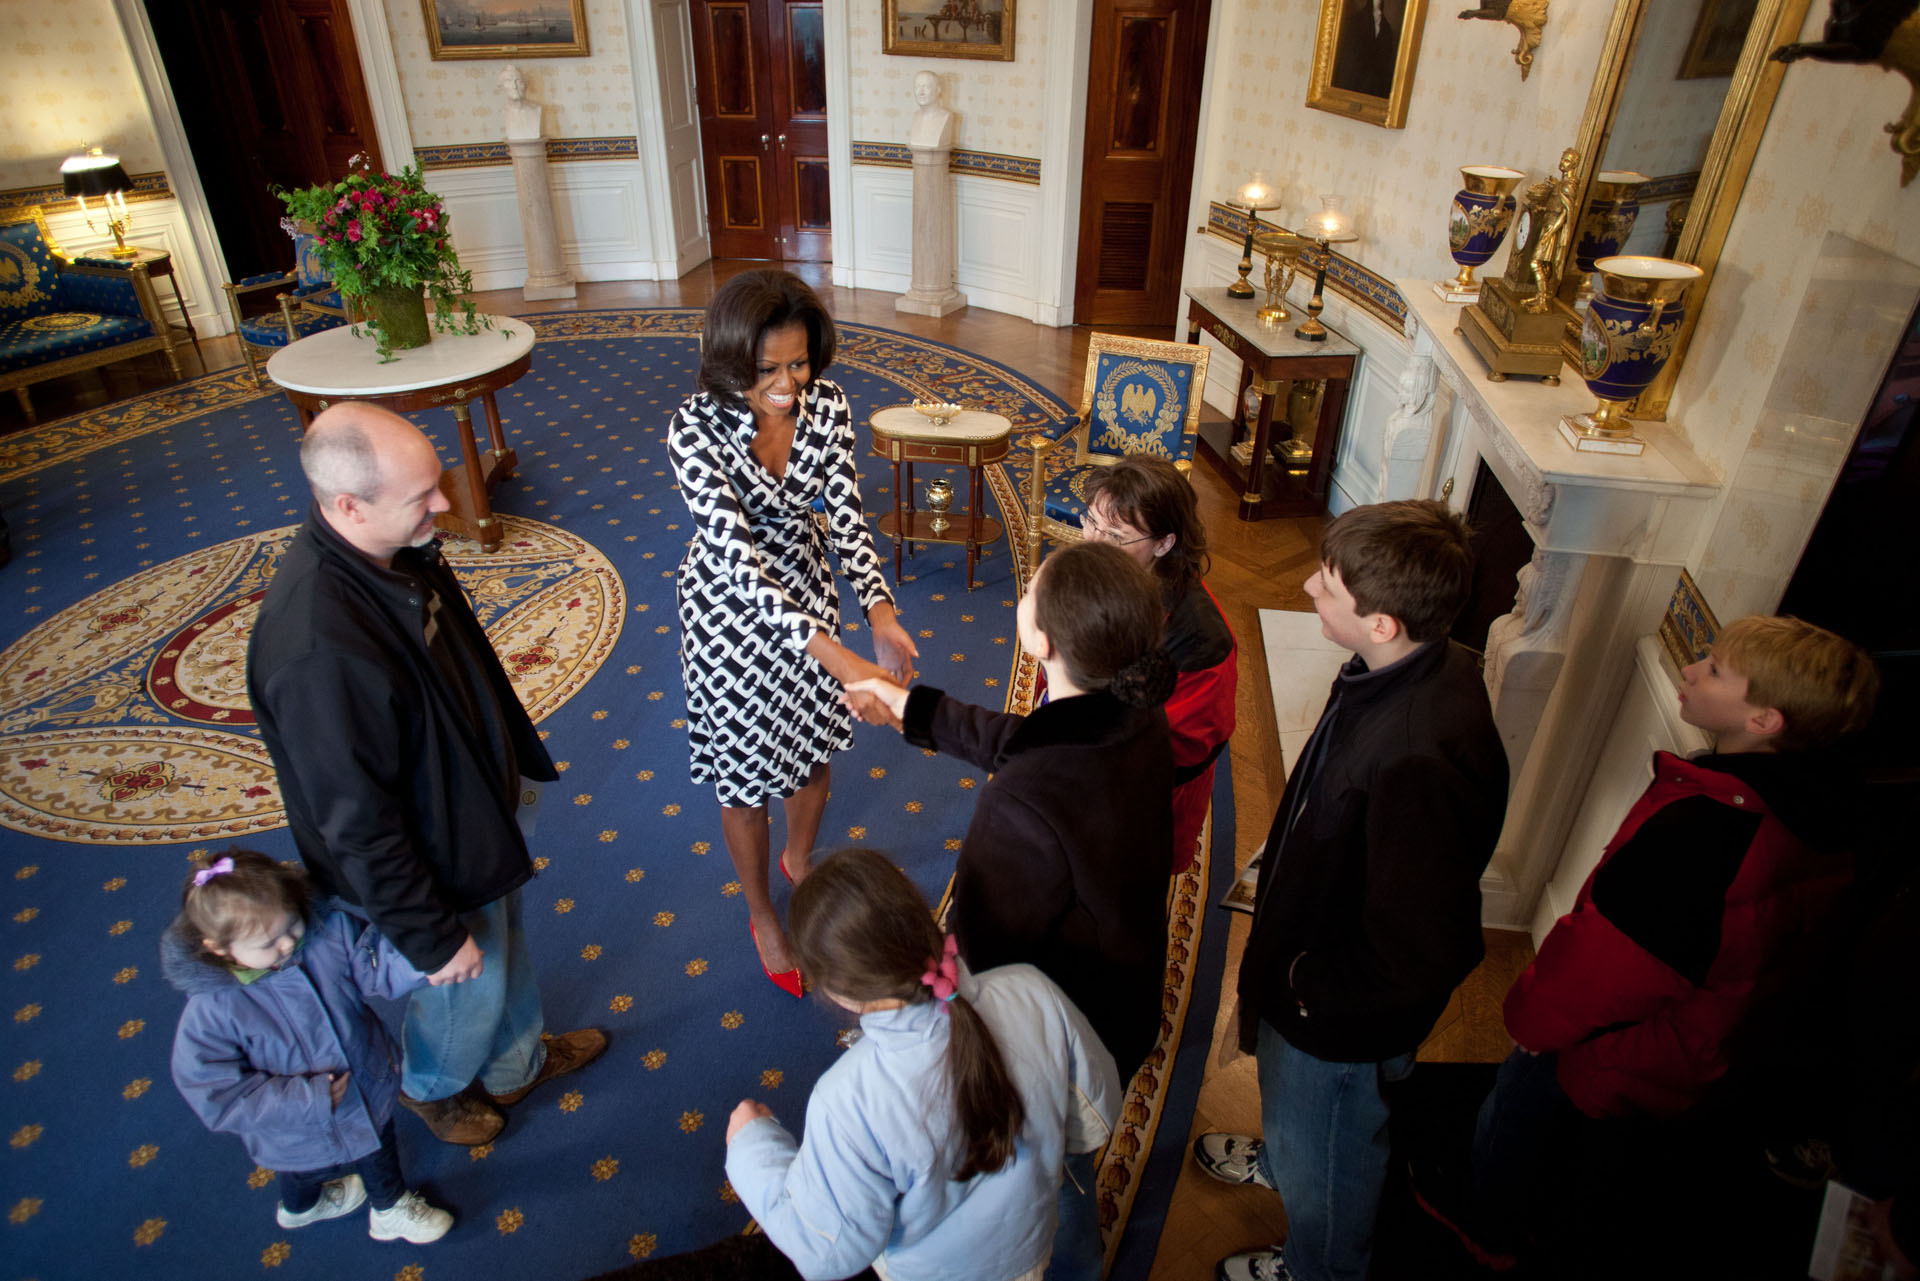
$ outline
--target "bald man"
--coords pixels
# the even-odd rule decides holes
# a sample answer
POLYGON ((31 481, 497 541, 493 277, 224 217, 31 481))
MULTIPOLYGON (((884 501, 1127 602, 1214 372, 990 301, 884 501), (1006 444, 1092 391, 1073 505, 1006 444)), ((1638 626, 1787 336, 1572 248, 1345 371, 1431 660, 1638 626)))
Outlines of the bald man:
POLYGON ((442 467, 432 443, 406 419, 373 405, 346 401, 314 418, 300 452, 314 501, 262 601, 248 650, 248 688, 257 722, 275 765, 293 836, 318 893, 336 895, 365 917, 430 981, 409 1003, 403 1027, 402 1102, 445 1141, 472 1145, 491 1141, 506 1123, 498 1107, 519 1102, 535 1085, 583 1066, 605 1050, 606 1034, 592 1028, 548 1037, 522 929, 520 889, 533 875, 527 842, 539 789, 557 773, 458 582, 441 556, 433 519, 450 506, 440 487, 442 467))

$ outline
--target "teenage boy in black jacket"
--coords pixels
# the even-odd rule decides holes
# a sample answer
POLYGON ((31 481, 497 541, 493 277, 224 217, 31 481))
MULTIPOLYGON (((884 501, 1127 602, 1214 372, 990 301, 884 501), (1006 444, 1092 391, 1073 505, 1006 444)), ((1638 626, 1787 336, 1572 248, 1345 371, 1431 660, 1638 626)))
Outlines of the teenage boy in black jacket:
POLYGON ((522 929, 519 889, 533 875, 520 810, 557 773, 434 536, 434 518, 449 507, 440 487, 441 463, 432 443, 405 418, 364 402, 342 402, 315 417, 302 444, 301 462, 315 501, 265 593, 249 644, 247 690, 275 767, 295 842, 317 889, 352 904, 429 980, 410 1000, 403 1030, 402 1102, 446 1142, 488 1143, 505 1124, 496 1107, 518 1102, 536 1084, 584 1065, 603 1051, 608 1038, 593 1028, 548 1037, 522 929))
POLYGON ((1329 1281, 1366 1276, 1375 1216, 1387 1169, 1387 1109, 1380 1086, 1406 1077, 1418 1045, 1482 954, 1479 881, 1501 832, 1509 769, 1475 657, 1446 637, 1469 592, 1473 560, 1465 522, 1435 501, 1403 501, 1356 508, 1330 523, 1323 534, 1320 570, 1306 583, 1326 636, 1353 650, 1287 784, 1266 843, 1253 923, 1239 977, 1242 1043, 1257 1056, 1264 1138, 1208 1133, 1194 1142, 1195 1159, 1214 1177, 1278 1189, 1285 1201, 1290 1231, 1284 1261, 1278 1248, 1230 1256, 1215 1270, 1221 1281, 1329 1281))

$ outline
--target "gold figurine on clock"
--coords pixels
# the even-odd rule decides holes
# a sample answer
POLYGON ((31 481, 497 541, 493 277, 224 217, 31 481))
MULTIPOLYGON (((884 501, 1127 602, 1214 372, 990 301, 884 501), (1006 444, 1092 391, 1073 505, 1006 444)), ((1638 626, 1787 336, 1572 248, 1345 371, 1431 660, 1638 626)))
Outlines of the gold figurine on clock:
POLYGON ((1489 366, 1489 379, 1499 382, 1516 373, 1540 377, 1550 385, 1558 385, 1561 362, 1560 340, 1565 321, 1555 308, 1562 259, 1574 229, 1574 173, 1580 157, 1571 147, 1562 153, 1559 178, 1538 181, 1525 191, 1505 274, 1485 282, 1478 301, 1462 308, 1459 331, 1489 366))

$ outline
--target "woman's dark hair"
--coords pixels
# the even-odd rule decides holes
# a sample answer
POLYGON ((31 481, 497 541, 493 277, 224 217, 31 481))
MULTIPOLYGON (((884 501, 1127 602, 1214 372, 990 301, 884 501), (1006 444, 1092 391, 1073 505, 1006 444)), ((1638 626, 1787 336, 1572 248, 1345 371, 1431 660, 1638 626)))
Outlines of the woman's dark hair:
POLYGON ((758 380, 757 364, 763 339, 768 332, 801 322, 807 330, 810 383, 833 362, 838 336, 832 319, 809 285, 790 273, 775 269, 758 269, 740 273, 721 286, 710 302, 705 315, 698 388, 733 406, 742 403, 743 393, 758 380))
POLYGON ((1178 676, 1161 645, 1164 611, 1158 583, 1118 548, 1107 544, 1083 542, 1069 545, 1046 558, 1038 571, 1033 620, 1057 650, 1071 681, 1084 691, 1106 690, 1125 703, 1139 707, 1159 706, 1171 693, 1178 676))
MULTIPOLYGON (((883 853, 852 847, 820 860, 794 890, 790 913, 790 935, 800 963, 819 990, 853 1002, 896 1000, 912 1005, 936 999, 921 978, 942 956, 944 939, 918 889, 883 853)), ((1012 1158, 1025 1111, 995 1038, 966 997, 957 994, 946 1004, 951 1023, 946 1072, 962 1147, 951 1177, 958 1182, 999 1170, 1012 1158)))
POLYGON ((1192 484, 1171 461, 1151 455, 1127 455, 1113 465, 1093 469, 1085 484, 1088 507, 1103 494, 1111 515, 1156 540, 1172 534, 1174 541, 1168 551, 1154 560, 1153 573, 1164 581, 1166 602, 1177 602, 1210 567, 1206 529, 1198 516, 1192 484))
POLYGON ((194 875, 190 875, 182 891, 182 915, 189 945, 201 959, 225 964, 227 958, 207 950, 205 941, 210 940, 222 951, 235 940, 273 925, 284 912, 301 921, 309 914, 310 890, 305 871, 296 863, 280 863, 261 853, 237 847, 216 855, 206 850, 193 856, 194 875), (213 872, 224 860, 231 860, 231 870, 213 872), (196 878, 205 873, 204 881, 196 885, 196 878))

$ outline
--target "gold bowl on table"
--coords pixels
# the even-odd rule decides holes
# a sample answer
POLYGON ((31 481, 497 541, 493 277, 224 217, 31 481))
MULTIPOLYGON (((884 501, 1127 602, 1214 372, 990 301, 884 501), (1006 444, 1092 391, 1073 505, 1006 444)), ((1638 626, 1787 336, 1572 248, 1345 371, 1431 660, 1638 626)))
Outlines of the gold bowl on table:
POLYGON ((924 416, 935 426, 944 426, 962 411, 962 407, 956 403, 928 401, 914 401, 911 406, 913 410, 924 416))

